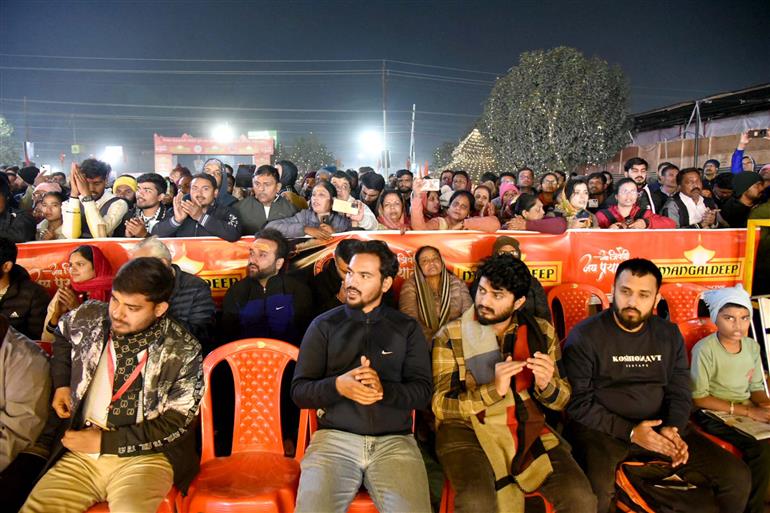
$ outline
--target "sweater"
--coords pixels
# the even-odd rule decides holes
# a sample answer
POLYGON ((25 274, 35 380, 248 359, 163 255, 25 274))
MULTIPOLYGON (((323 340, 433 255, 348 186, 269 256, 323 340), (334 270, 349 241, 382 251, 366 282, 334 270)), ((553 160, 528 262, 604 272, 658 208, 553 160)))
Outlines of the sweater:
POLYGON ((567 412, 573 420, 591 429, 597 430, 625 441, 629 440, 631 431, 640 421, 661 419, 664 426, 676 426, 682 433, 688 422, 691 408, 690 374, 684 343, 677 326, 657 316, 651 316, 638 333, 627 333, 616 324, 612 307, 584 320, 572 329, 567 338, 563 359, 567 375, 572 387, 572 400, 567 406, 567 412))
POLYGON ((412 429, 412 410, 428 408, 432 393, 431 363, 427 344, 417 321, 394 309, 381 304, 368 313, 343 305, 321 315, 311 323, 302 342, 291 387, 291 397, 299 408, 318 408, 318 429, 334 429, 361 435, 378 436, 410 433, 412 429), (371 367, 378 373, 383 389, 383 399, 371 405, 364 406, 340 395, 335 384, 337 377, 361 365, 361 356, 366 356, 371 362, 371 367))
MULTIPOLYGON (((297 212, 294 216, 269 222, 266 227, 275 229, 282 233, 286 238, 298 238, 306 236, 304 230, 307 227, 320 227, 321 223, 316 214, 311 208, 297 212)), ((331 226, 335 233, 345 232, 350 230, 352 226, 350 219, 339 213, 333 212, 326 217, 325 223, 331 226)))

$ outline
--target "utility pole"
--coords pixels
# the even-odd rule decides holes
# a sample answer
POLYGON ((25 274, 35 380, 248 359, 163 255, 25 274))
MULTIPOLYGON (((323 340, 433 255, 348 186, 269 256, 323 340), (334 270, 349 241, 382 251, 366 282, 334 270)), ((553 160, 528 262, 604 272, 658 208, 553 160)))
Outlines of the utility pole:
POLYGON ((387 184, 389 172, 390 161, 387 140, 387 120, 386 107, 387 101, 386 78, 386 60, 382 59, 382 103, 383 125, 383 153, 382 158, 384 178, 387 184))

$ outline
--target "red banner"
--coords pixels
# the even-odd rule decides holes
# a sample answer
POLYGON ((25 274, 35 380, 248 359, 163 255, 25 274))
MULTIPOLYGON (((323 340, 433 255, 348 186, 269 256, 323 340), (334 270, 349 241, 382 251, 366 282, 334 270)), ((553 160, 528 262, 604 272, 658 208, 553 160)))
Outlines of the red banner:
MULTIPOLYGON (((344 238, 375 239, 385 241, 398 256, 401 265, 400 276, 405 279, 411 276, 414 266, 414 252, 423 245, 431 245, 439 249, 449 268, 466 283, 473 280, 477 263, 488 255, 497 236, 504 234, 515 237, 520 243, 522 258, 546 289, 565 282, 592 283, 609 294, 617 266, 624 260, 633 257, 650 258, 661 268, 665 282, 697 282, 710 287, 730 286, 743 281, 746 229, 711 230, 688 230, 621 231, 609 230, 584 230, 555 235, 515 232, 488 234, 464 231, 416 232, 399 233, 390 231, 352 232, 336 235, 330 242, 319 244, 301 244, 292 260, 292 267, 299 268, 315 264, 317 272, 323 262, 331 257, 338 241, 344 238)), ((163 240, 172 252, 174 263, 186 271, 198 275, 210 284, 214 298, 219 303, 230 285, 245 276, 249 245, 254 238, 246 237, 233 244, 216 238, 172 238, 163 240)), ((96 240, 68 240, 19 244, 18 263, 26 268, 34 279, 53 292, 56 287, 69 282, 68 254, 81 244, 96 244, 103 250, 116 271, 128 258, 127 252, 137 241, 130 239, 100 239, 96 240)))

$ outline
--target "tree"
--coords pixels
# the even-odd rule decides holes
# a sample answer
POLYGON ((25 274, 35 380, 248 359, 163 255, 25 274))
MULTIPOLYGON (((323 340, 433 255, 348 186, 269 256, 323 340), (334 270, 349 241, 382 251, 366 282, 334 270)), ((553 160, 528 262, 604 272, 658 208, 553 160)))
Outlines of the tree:
POLYGON ((13 126, 2 116, 0 116, 0 164, 13 165, 18 164, 21 159, 21 148, 17 141, 13 138, 14 130, 13 126))
POLYGON ((581 164, 598 164, 606 161, 628 142, 629 123, 627 109, 629 93, 628 84, 620 68, 598 58, 586 58, 576 49, 564 47, 548 50, 521 53, 519 65, 497 80, 486 103, 482 121, 483 130, 491 144, 502 169, 512 170, 525 165, 541 170, 571 170, 581 164))
POLYGON ((335 158, 325 145, 320 142, 314 134, 306 137, 298 137, 291 146, 279 145, 276 152, 276 160, 284 159, 289 160, 296 164, 301 174, 303 174, 308 171, 316 170, 324 166, 335 164, 335 158))
POLYGON ((433 152, 433 169, 439 169, 448 165, 452 160, 452 153, 456 146, 456 144, 452 142, 445 142, 435 148, 433 152))

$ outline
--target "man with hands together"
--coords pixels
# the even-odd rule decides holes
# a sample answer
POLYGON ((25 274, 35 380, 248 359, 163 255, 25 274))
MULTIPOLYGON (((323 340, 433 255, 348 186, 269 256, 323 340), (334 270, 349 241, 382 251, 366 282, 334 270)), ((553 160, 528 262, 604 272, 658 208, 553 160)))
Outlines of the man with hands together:
POLYGON ((317 409, 318 426, 302 462, 296 511, 317 513, 346 511, 363 482, 378 510, 383 513, 409 512, 426 513, 431 512, 426 471, 412 431, 412 410, 427 408, 431 394, 431 375, 428 345, 417 321, 381 303, 382 297, 391 287, 399 268, 397 257, 383 241, 367 241, 356 247, 345 278, 345 304, 323 313, 311 323, 302 342, 292 384, 292 398, 299 407, 317 409))
POLYGON ((598 501, 598 513, 614 511, 615 474, 617 465, 626 460, 668 459, 682 480, 705 485, 714 494, 710 511, 733 512, 742 511, 749 495, 750 483, 749 471, 744 463, 688 428, 692 404, 688 363, 683 341, 677 326, 652 313, 660 298, 661 272, 650 260, 634 258, 619 264, 615 276, 612 307, 579 323, 569 333, 564 352, 564 362, 572 390, 572 399, 566 407, 570 420, 565 433, 572 443, 576 460, 583 466, 598 501))

